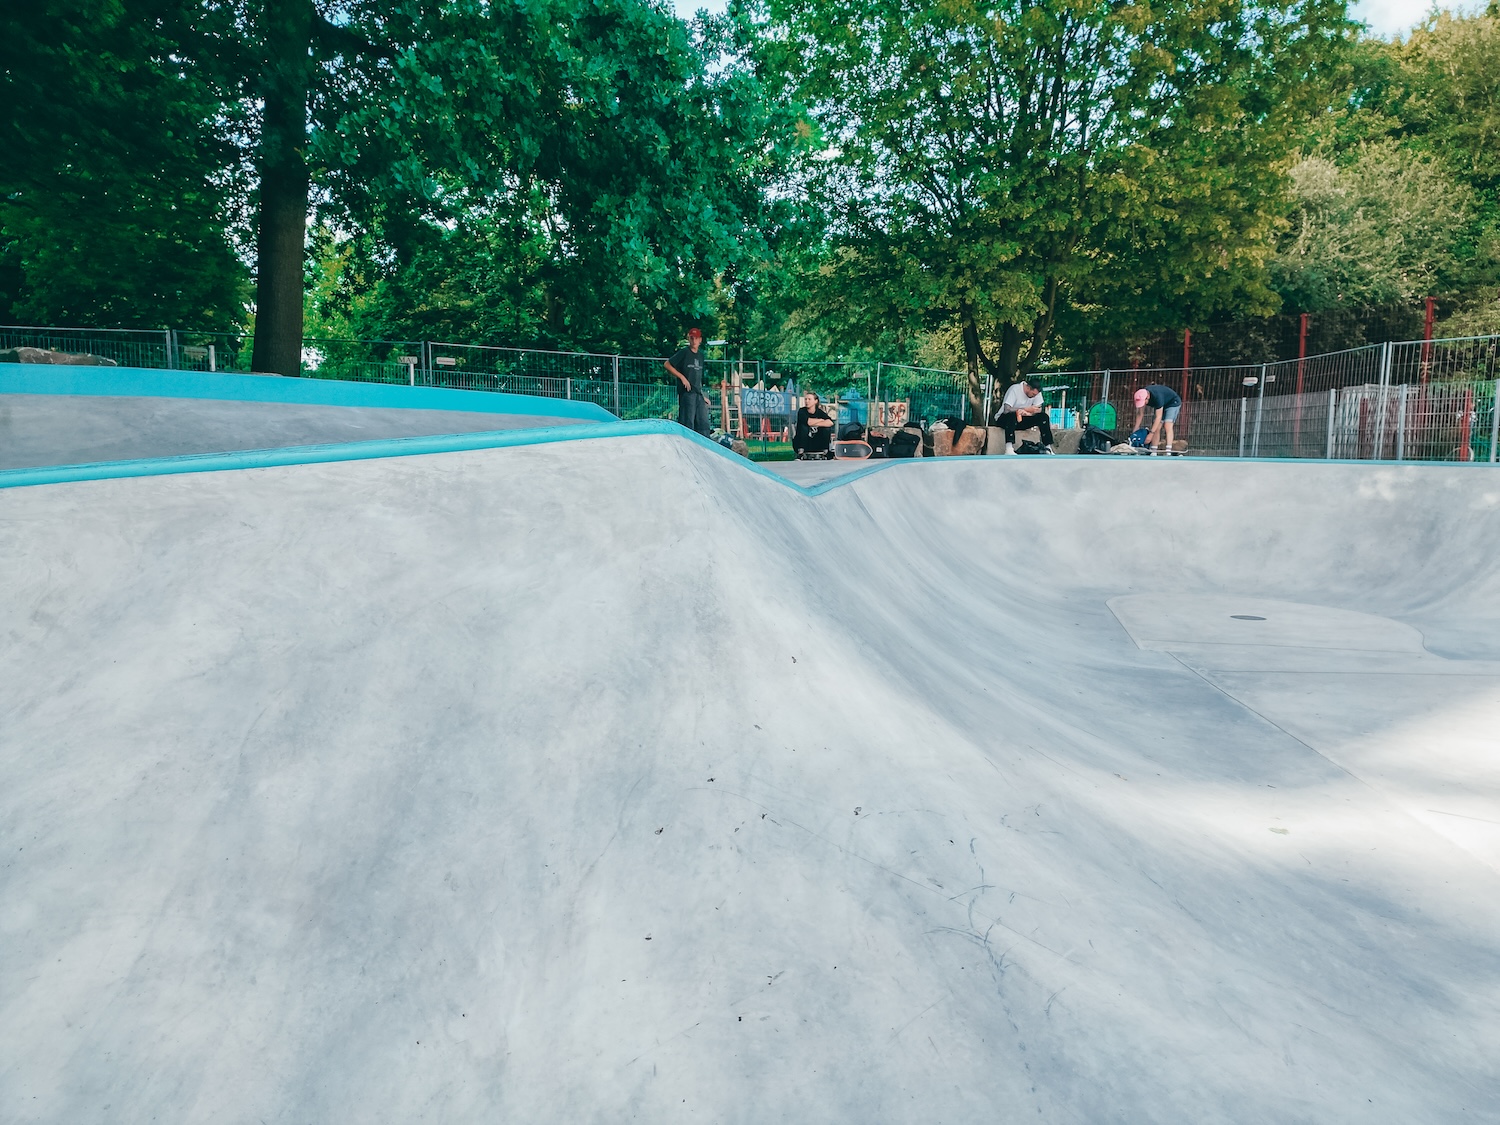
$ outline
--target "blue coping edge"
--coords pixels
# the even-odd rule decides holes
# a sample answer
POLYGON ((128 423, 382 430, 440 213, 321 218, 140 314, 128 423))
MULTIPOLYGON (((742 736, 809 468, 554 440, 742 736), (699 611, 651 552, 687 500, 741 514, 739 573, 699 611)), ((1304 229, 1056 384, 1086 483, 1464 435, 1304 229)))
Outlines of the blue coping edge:
POLYGON ((64 395, 179 398, 288 403, 310 405, 420 409, 541 416, 604 422, 615 418, 604 407, 588 402, 507 393, 279 376, 109 367, 13 364, 0 364, 0 394, 64 395))
MULTIPOLYGON (((801 485, 671 421, 655 419, 391 439, 56 466, 0 471, 0 490, 49 484, 353 461, 649 435, 670 436, 693 443, 733 462, 737 466, 805 496, 814 497, 898 465, 957 466, 1011 461, 1007 458, 928 458, 879 461, 812 486, 801 485)), ((1129 463, 1172 465, 1217 462, 1299 465, 1347 465, 1391 467, 1441 466, 1474 468, 1488 463, 1297 459, 1284 458, 1122 457, 1086 459, 1112 464, 1129 463)), ((1027 457, 1010 463, 1076 463, 1076 458, 1027 457)))
POLYGON ((570 441, 650 435, 672 436, 695 443, 749 470, 810 497, 897 464, 889 462, 868 466, 811 487, 801 486, 672 421, 655 419, 506 430, 230 452, 6 470, 0 471, 0 490, 50 484, 352 461, 547 444, 570 441))

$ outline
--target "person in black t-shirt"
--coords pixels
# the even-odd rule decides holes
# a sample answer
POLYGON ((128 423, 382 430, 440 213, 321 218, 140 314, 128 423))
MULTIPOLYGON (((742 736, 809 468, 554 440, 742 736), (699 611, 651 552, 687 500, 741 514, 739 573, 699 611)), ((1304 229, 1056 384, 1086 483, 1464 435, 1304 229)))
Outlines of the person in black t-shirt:
POLYGON ((708 401, 703 391, 704 358, 701 352, 702 332, 694 326, 687 333, 688 347, 682 349, 665 361, 664 366, 677 384, 679 408, 678 419, 680 424, 704 436, 710 433, 708 401))
POLYGON ((827 457, 833 433, 834 422, 822 408, 819 397, 815 392, 809 391, 803 394, 803 407, 798 410, 793 440, 793 447, 799 459, 827 457))

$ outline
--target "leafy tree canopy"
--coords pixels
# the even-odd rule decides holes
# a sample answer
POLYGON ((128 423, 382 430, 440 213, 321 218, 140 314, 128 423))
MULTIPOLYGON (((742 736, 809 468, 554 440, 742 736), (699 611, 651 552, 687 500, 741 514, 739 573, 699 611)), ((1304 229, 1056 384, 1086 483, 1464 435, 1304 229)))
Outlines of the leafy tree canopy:
POLYGON ((1342 3, 1169 0, 1149 6, 1092 0, 924 3, 919 0, 768 0, 755 18, 762 72, 783 81, 784 97, 805 107, 824 147, 804 168, 805 185, 832 216, 825 267, 808 293, 812 300, 841 308, 846 332, 859 338, 888 323, 933 327, 955 320, 964 337, 972 410, 978 410, 981 365, 1007 380, 1040 361, 1061 315, 1091 307, 1120 321, 1166 308, 1181 316, 1271 299, 1262 274, 1292 128, 1319 76, 1319 64, 1348 34, 1342 3))
POLYGON ((213 16, 182 0, 42 0, 6 6, 0 22, 0 193, 0 321, 67 326, 230 328, 243 321, 247 272, 234 247, 234 152, 219 128, 223 92, 193 57, 213 16))

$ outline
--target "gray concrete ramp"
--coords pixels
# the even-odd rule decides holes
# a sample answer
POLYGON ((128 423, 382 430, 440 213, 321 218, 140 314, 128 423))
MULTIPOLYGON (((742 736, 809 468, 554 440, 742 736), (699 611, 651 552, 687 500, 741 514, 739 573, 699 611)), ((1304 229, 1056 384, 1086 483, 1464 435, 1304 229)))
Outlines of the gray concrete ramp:
POLYGON ((0 490, 0 1100, 4 1121, 1301 1122, 1445 1122, 1500 1119, 1500 872, 1496 868, 1500 702, 1500 476, 1475 467, 978 458, 892 466, 811 497, 684 438, 635 436, 515 448, 0 490))
POLYGON ((106 461, 173 457, 210 453, 575 424, 593 419, 467 411, 161 397, 0 394, 0 470, 106 461))

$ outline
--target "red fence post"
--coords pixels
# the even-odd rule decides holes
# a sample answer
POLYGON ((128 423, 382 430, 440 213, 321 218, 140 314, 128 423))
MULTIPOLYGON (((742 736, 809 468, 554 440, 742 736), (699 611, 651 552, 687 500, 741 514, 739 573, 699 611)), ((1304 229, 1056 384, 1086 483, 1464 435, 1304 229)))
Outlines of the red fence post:
POLYGON ((1294 417, 1294 429, 1292 453, 1294 457, 1299 456, 1300 434, 1302 415, 1302 395, 1304 391, 1304 374, 1309 313, 1303 312, 1300 317, 1298 358, 1296 392, 1297 396, 1294 417))
POLYGON ((1423 342, 1420 373, 1420 382, 1423 387, 1428 383, 1431 351, 1431 344, 1434 326, 1435 302, 1435 297, 1427 297, 1425 301, 1425 313, 1423 342))
POLYGON ((1187 437, 1187 423, 1191 412, 1188 407, 1189 400, 1189 378, 1191 354, 1191 329, 1184 329, 1182 387, 1181 391, 1182 409, 1178 425, 1178 436, 1185 441, 1187 437))
POLYGON ((1474 402, 1474 392, 1472 386, 1465 388, 1461 427, 1460 456, 1461 461, 1467 462, 1472 460, 1471 436, 1474 402))

